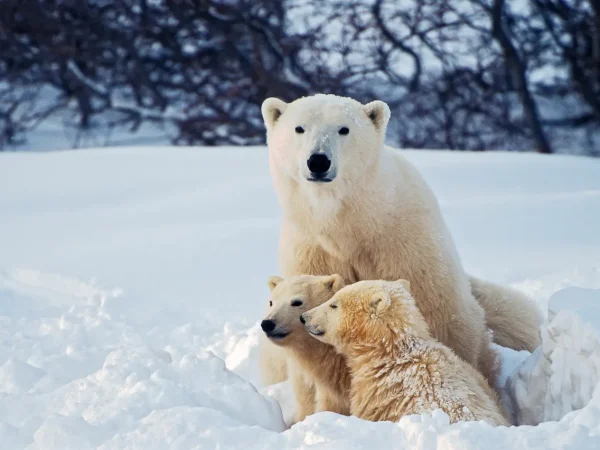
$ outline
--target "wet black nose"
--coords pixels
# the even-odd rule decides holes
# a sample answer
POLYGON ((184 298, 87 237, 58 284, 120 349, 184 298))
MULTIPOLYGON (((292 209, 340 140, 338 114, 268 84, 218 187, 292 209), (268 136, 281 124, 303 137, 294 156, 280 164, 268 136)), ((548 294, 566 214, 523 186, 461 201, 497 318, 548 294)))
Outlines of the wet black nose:
POLYGON ((274 330, 276 326, 275 322, 271 320, 263 320, 261 323, 261 327, 264 332, 270 332, 274 330))
POLYGON ((303 324, 305 324, 305 319, 303 315, 300 315, 300 322, 303 324))
POLYGON ((329 169, 331 165, 331 161, 326 155, 322 154, 312 154, 309 158, 307 162, 308 167, 310 171, 315 174, 325 174, 329 169))

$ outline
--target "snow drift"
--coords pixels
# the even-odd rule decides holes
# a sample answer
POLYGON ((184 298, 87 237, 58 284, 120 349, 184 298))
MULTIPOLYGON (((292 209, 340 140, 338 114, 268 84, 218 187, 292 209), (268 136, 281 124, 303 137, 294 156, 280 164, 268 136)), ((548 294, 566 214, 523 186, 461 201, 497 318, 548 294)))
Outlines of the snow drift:
POLYGON ((545 311, 553 292, 543 346, 532 355, 504 350, 503 378, 508 378, 507 395, 521 414, 522 423, 541 423, 536 426, 494 427, 478 422, 450 425, 443 412, 405 417, 398 423, 373 423, 321 412, 287 430, 284 422, 293 407, 287 383, 267 388, 260 385, 257 361, 258 323, 266 308, 268 276, 277 273, 276 258, 279 212, 270 184, 265 148, 183 149, 122 149, 0 155, 0 448, 80 449, 303 448, 336 449, 366 448, 477 449, 598 448, 600 441, 600 389, 598 385, 598 344, 600 268, 600 161, 539 155, 406 152, 433 186, 468 272, 514 286, 534 297, 545 311))

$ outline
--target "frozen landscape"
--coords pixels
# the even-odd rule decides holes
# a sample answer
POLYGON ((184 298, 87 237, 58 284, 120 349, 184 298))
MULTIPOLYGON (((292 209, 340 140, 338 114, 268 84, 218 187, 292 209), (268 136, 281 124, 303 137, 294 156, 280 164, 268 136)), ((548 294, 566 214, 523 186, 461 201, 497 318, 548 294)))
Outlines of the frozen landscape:
POLYGON ((132 148, 0 154, 0 449, 8 449, 356 449, 600 449, 600 167, 600 160, 556 155, 414 151, 404 152, 420 169, 436 193, 468 273, 516 287, 533 297, 551 321, 543 330, 544 344, 533 356, 504 350, 504 378, 517 369, 508 384, 522 421, 540 425, 496 428, 477 422, 449 425, 444 413, 405 417, 398 423, 372 423, 331 413, 319 413, 288 429, 285 424, 292 406, 286 384, 264 388, 258 375, 258 323, 265 312, 268 295, 267 276, 277 274, 276 252, 279 228, 279 210, 269 178, 266 147, 241 148, 132 148))

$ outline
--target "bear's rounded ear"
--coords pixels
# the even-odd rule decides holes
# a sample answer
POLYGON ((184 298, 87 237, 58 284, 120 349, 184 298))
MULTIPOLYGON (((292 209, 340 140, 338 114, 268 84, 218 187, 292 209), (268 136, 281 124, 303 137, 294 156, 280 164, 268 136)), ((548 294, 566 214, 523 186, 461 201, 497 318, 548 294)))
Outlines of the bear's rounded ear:
POLYGON ((279 118, 283 113, 287 107, 287 103, 275 97, 271 97, 266 99, 262 104, 261 109, 262 114, 265 125, 269 128, 273 127, 279 118))
POLYGON ((381 291, 374 294, 371 298, 369 304, 371 314, 376 316, 380 315, 386 311, 391 304, 391 299, 387 292, 381 291))
POLYGON ((386 103, 382 101, 377 100, 362 106, 368 118, 372 121, 376 128, 380 131, 385 131, 390 118, 391 114, 389 107, 386 103))
POLYGON ((334 274, 324 279, 324 282, 327 288, 328 289, 333 293, 335 293, 341 289, 346 285, 342 276, 338 274, 334 274))
POLYGON ((400 279, 396 281, 400 284, 410 293, 411 293, 411 286, 409 281, 404 279, 400 279))
POLYGON ((283 278, 278 276, 272 276, 268 278, 268 285, 270 290, 273 291, 276 286, 282 281, 283 281, 283 278))

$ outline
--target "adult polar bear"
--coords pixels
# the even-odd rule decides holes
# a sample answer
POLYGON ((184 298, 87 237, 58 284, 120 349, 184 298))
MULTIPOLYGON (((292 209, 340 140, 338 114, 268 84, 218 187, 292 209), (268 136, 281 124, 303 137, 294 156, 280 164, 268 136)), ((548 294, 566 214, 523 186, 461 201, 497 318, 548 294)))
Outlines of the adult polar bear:
MULTIPOLYGON (((402 278, 410 280, 413 293, 434 337, 455 350, 458 355, 488 375, 494 370, 485 323, 493 330, 495 343, 510 348, 532 350, 538 346, 540 317, 536 307, 523 295, 516 291, 468 276, 464 271, 435 196, 415 167, 396 150, 383 144, 390 115, 387 103, 376 101, 363 105, 353 99, 320 94, 287 103, 275 98, 266 99, 262 106, 269 150, 270 171, 283 214, 279 248, 280 269, 285 277, 303 274, 322 275, 341 274, 347 283, 375 279, 396 280, 402 278)), ((261 345, 261 367, 265 384, 277 383, 287 378, 286 364, 278 348, 264 339, 261 345)))

